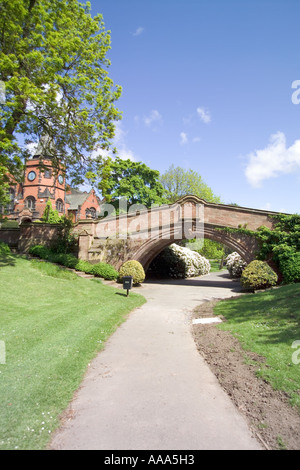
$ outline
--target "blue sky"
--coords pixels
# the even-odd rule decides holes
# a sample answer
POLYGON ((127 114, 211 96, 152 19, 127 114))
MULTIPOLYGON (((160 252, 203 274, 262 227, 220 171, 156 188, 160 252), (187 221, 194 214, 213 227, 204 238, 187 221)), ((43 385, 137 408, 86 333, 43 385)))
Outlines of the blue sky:
POLYGON ((123 118, 116 131, 116 145, 122 158, 130 157, 164 173, 172 164, 197 171, 224 203, 235 203, 247 207, 300 214, 299 188, 300 179, 300 104, 296 104, 300 95, 300 35, 299 30, 300 0, 91 0, 92 14, 102 13, 106 29, 111 31, 112 47, 107 57, 112 61, 108 73, 115 83, 123 87, 123 95, 116 105, 123 113, 123 118))

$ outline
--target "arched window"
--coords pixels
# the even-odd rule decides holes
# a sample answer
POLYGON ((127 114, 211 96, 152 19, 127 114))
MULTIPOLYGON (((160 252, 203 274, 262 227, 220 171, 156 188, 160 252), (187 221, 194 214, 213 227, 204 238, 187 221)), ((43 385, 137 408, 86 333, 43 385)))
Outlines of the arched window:
POLYGON ((35 209, 36 200, 35 199, 33 196, 28 196, 25 201, 25 204, 28 209, 32 211, 36 210, 35 209))
POLYGON ((85 214, 86 212, 86 217, 90 216, 95 219, 96 217, 96 209, 93 207, 89 207, 91 208, 86 209, 85 214))
POLYGON ((63 212, 63 205, 64 207, 62 199, 57 199, 56 202, 56 210, 59 212, 63 212))

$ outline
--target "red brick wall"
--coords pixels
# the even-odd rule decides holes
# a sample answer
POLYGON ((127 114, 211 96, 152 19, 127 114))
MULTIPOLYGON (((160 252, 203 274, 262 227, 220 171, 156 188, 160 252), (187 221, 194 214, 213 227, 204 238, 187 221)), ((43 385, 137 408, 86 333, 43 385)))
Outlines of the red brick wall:
MULTIPOLYGON (((65 204, 65 178, 62 169, 60 170, 58 175, 55 175, 52 166, 51 160, 43 160, 43 169, 47 170, 50 174, 49 179, 42 170, 39 159, 31 159, 33 160, 28 160, 25 171, 25 175, 23 187, 23 198, 19 200, 15 207, 15 211, 22 211, 26 206, 26 198, 30 196, 35 197, 35 218, 40 218, 42 216, 49 197, 52 204, 53 209, 56 209, 56 201, 60 198, 63 202, 63 209, 65 204), (31 181, 28 179, 28 174, 34 172, 36 177, 31 181), (63 177, 63 181, 60 183, 58 179, 59 174, 63 177)), ((64 214, 60 211, 60 215, 64 214)))

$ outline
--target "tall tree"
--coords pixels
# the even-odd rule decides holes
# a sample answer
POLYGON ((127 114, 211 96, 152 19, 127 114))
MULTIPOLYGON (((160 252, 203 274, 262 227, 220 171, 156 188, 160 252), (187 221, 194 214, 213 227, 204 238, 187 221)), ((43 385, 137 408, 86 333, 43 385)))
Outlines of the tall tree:
POLYGON ((160 177, 160 181, 164 188, 166 197, 171 204, 186 195, 195 195, 209 202, 221 202, 219 197, 215 195, 212 190, 202 179, 199 173, 192 170, 186 170, 180 167, 175 167, 172 164, 169 169, 160 177))
POLYGON ((5 184, 5 172, 17 176, 22 163, 29 155, 26 144, 39 141, 42 135, 51 136, 43 142, 53 142, 43 151, 54 158, 54 164, 58 164, 58 158, 66 165, 70 177, 82 182, 86 172, 97 166, 101 157, 95 158, 94 154, 99 154, 99 149, 109 149, 114 133, 114 122, 122 117, 114 104, 121 94, 121 87, 114 84, 108 74, 109 61, 106 56, 110 46, 110 32, 105 30, 102 14, 92 17, 90 3, 83 4, 75 0, 0 0, 0 83, 5 89, 5 98, 0 105, 0 187, 5 184))
POLYGON ((122 197, 127 199, 129 205, 136 204, 142 204, 149 208, 153 204, 162 204, 167 202, 163 196, 164 190, 163 186, 159 181, 159 171, 153 170, 143 163, 129 160, 123 160, 117 157, 113 160, 108 158, 103 166, 100 167, 100 180, 98 187, 108 202, 112 202, 122 197))

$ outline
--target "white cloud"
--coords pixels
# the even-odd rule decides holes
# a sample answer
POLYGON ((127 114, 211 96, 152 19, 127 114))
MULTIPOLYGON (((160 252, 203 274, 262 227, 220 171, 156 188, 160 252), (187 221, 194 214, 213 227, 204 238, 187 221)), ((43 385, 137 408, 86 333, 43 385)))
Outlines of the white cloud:
POLYGON ((183 145, 187 143, 188 143, 188 138, 186 133, 185 132, 181 132, 180 135, 180 144, 183 145))
POLYGON ((202 121, 206 124, 209 124, 207 123, 211 122, 211 116, 209 111, 204 109, 205 108, 198 107, 197 109, 197 113, 202 121))
POLYGON ((286 138, 283 132, 278 132, 270 137, 270 142, 264 149, 258 150, 248 155, 249 162, 245 170, 245 174, 248 181, 253 187, 260 187, 264 180, 280 176, 282 174, 289 174, 300 169, 300 140, 296 140, 290 147, 286 148, 286 138))
MULTIPOLYGON (((124 160, 129 159, 133 161, 139 160, 134 154, 132 150, 128 148, 126 141, 126 137, 127 133, 123 128, 121 121, 115 121, 115 135, 112 144, 113 147, 116 147, 117 151, 117 156, 124 160)), ((113 160, 115 156, 110 150, 105 150, 99 149, 92 152, 92 157, 95 158, 99 155, 106 157, 111 157, 113 160)))
POLYGON ((158 110, 152 110, 150 114, 148 116, 144 116, 143 119, 145 125, 149 127, 154 123, 162 122, 162 117, 158 110))
POLYGON ((133 32, 133 36, 137 36, 141 35, 144 31, 144 27, 140 27, 142 26, 138 27, 134 33, 133 32))

